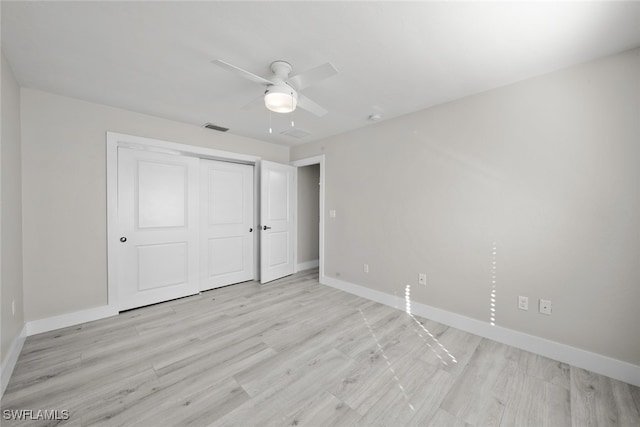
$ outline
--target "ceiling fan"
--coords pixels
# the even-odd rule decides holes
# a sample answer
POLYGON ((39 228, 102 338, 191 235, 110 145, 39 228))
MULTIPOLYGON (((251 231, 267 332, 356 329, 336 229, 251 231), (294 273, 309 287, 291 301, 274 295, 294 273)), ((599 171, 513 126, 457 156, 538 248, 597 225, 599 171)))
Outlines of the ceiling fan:
POLYGON ((280 113, 286 113, 293 112, 297 106, 322 118, 328 111, 299 92, 301 90, 336 74, 338 70, 329 62, 307 71, 290 77, 292 66, 286 61, 275 61, 269 66, 273 74, 270 78, 264 78, 219 59, 211 62, 219 66, 265 87, 264 98, 265 105, 269 110, 280 113))

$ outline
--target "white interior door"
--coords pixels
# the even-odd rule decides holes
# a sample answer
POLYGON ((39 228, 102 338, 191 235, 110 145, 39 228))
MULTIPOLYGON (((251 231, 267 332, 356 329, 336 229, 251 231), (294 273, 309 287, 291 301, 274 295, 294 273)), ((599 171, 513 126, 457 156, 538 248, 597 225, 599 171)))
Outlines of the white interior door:
POLYGON ((260 259, 261 283, 265 283, 294 273, 295 230, 296 194, 296 167, 265 161, 261 161, 261 198, 260 202, 261 220, 261 255, 260 259))
POLYGON ((254 232, 254 219, 253 166, 212 160, 200 160, 201 216, 201 259, 200 263, 201 274, 200 289, 205 290, 254 279, 254 232))
POLYGON ((118 221, 121 234, 118 255, 118 298, 119 310, 125 310, 198 293, 199 209, 199 159, 139 150, 118 148, 118 221))

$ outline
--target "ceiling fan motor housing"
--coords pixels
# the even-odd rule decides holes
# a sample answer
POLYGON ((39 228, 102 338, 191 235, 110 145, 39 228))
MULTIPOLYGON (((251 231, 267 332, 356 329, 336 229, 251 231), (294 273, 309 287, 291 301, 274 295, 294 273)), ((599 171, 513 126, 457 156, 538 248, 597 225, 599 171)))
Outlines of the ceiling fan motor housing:
POLYGON ((275 77, 283 81, 287 79, 292 70, 292 65, 285 61, 279 60, 273 62, 270 67, 275 77))

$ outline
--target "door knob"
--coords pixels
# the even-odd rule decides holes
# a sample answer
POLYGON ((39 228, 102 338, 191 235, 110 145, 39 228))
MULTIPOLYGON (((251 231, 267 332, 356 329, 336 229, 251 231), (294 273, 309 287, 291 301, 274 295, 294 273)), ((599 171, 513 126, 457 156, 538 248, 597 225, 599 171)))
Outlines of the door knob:
POLYGON ((121 236, 120 241, 124 243, 125 241, 126 243, 127 239, 126 237, 122 237, 121 236))
POLYGON ((272 228, 270 227, 265 225, 264 227, 263 225, 263 230, 267 230, 272 228))
POLYGON ((251 228, 250 227, 249 232, 252 232, 253 230, 253 228, 251 228))

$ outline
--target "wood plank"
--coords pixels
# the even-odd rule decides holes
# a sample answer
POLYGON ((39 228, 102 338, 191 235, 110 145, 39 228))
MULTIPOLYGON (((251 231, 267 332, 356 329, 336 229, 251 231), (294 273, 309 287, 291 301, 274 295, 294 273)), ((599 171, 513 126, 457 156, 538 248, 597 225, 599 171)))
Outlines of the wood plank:
POLYGON ((575 367, 571 367, 571 406, 573 426, 579 426, 606 425, 615 426, 640 425, 640 415, 634 403, 631 393, 631 386, 601 375, 597 374, 575 367))
POLYGON ((431 420, 430 420, 428 424, 425 423, 424 425, 442 426, 453 427, 472 427, 472 425, 465 422, 465 421, 458 418, 450 414, 446 411, 440 408, 431 420))
POLYGON ((548 427, 571 425, 570 393, 568 389, 529 375, 525 371, 518 369, 514 376, 508 399, 500 425, 505 426, 523 425, 550 426, 548 427), (525 394, 520 390, 526 390, 525 394))
POLYGON ((362 417, 343 402, 328 392, 325 391, 312 398, 305 401, 300 405, 294 408, 282 417, 282 421, 280 425, 299 426, 321 426, 325 427, 336 426, 346 426, 354 424, 362 417))
MULTIPOLYGON (((343 375, 344 371, 348 370, 355 362, 337 350, 323 352, 301 364, 295 370, 280 372, 278 376, 271 379, 270 386, 263 389, 250 400, 245 403, 212 424, 212 426, 245 426, 255 424, 258 419, 261 425, 282 425, 283 413, 287 413, 290 408, 299 407, 322 392, 326 385, 336 383, 343 375)), ((246 389, 252 386, 250 382, 254 377, 245 378, 241 376, 238 382, 246 389)))

